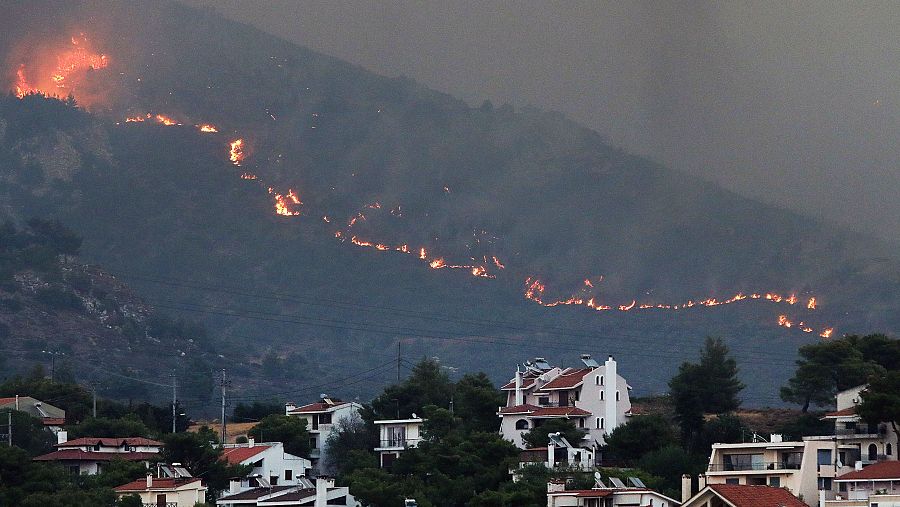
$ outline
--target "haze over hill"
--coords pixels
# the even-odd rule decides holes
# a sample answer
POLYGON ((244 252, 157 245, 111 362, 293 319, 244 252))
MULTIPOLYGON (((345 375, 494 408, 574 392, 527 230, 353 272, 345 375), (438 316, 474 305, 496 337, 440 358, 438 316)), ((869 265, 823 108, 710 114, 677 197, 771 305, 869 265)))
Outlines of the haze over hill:
MULTIPOLYGON (((9 217, 58 216, 84 236, 84 256, 127 279, 160 308, 201 317, 210 328, 208 347, 220 353, 210 367, 230 369, 240 393, 263 396, 274 392, 311 398, 332 384, 346 396, 366 395, 392 374, 391 358, 399 347, 406 356, 438 355, 450 367, 488 370, 497 381, 507 377, 516 362, 538 354, 573 363, 579 352, 616 353, 628 380, 640 392, 660 391, 680 360, 693 356, 705 334, 723 335, 744 365, 750 403, 774 403, 774 387, 787 378, 797 346, 834 332, 898 332, 899 267, 890 250, 869 237, 841 231, 808 218, 756 202, 617 149, 596 133, 554 113, 486 104, 478 109, 405 79, 385 78, 205 12, 178 5, 92 2, 43 5, 39 3, 13 7, 9 29, 0 34, 7 87, 71 93, 92 115, 47 113, 38 100, 6 100, 0 119, 3 200, 9 217), (61 53, 75 60, 75 72, 52 74, 61 53), (344 385, 337 382, 347 370, 372 374, 344 385)), ((139 365, 151 376, 157 365, 139 365)))

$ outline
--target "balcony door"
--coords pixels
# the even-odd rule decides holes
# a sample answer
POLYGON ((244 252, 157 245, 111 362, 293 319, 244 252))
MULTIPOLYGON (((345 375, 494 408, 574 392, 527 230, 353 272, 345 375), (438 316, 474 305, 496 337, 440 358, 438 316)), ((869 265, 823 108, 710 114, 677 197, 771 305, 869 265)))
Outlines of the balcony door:
POLYGON ((391 426, 387 428, 388 435, 387 435, 389 444, 387 446, 394 447, 400 447, 405 445, 406 437, 405 439, 406 427, 404 426, 391 426))

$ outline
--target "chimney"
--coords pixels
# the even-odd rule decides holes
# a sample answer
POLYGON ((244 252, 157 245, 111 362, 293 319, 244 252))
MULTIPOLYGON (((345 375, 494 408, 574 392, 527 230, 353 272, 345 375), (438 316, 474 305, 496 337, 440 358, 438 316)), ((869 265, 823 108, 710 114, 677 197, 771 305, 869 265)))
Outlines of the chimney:
POLYGON ((61 430, 57 433, 57 442, 58 444, 62 444, 68 440, 67 435, 67 431, 61 430))
POLYGON ((604 364, 605 368, 604 374, 605 378, 603 389, 604 389, 604 414, 605 420, 604 422, 605 434, 611 433, 617 426, 617 418, 618 410, 616 398, 617 386, 617 365, 612 355, 610 355, 604 364))
POLYGON ((681 478, 681 502, 684 503, 692 496, 691 491, 691 476, 688 474, 683 474, 681 478))
POLYGON ((255 438, 253 437, 249 437, 248 440, 248 447, 252 448, 253 447, 255 446, 255 438))
POLYGON ((152 482, 153 478, 152 473, 148 472, 146 476, 146 488, 148 489, 152 488, 152 482))
POLYGON ((522 374, 517 364, 517 369, 515 379, 515 405, 518 406, 523 404, 522 381, 522 374))
POLYGON ((19 403, 19 396, 18 393, 15 397, 15 410, 18 411, 20 410, 19 403))
POLYGON ((296 405, 292 402, 288 402, 286 403, 285 404, 285 415, 289 415, 291 411, 295 410, 297 408, 296 405))
POLYGON ((863 464, 862 460, 857 460, 854 465, 854 470, 857 471, 861 471, 863 468, 863 464))
POLYGON ((698 477, 698 491, 702 491, 707 485, 707 479, 705 474, 699 474, 698 477))
POLYGON ((236 494, 240 492, 241 486, 241 481, 238 477, 238 479, 232 478, 229 483, 229 494, 236 494))
POLYGON ((326 476, 319 476, 316 480, 316 494, 314 507, 327 507, 327 496, 328 488, 334 488, 334 479, 326 476))
POLYGON ((560 492, 565 491, 565 481, 557 479, 550 479, 547 484, 547 492, 549 493, 560 492))

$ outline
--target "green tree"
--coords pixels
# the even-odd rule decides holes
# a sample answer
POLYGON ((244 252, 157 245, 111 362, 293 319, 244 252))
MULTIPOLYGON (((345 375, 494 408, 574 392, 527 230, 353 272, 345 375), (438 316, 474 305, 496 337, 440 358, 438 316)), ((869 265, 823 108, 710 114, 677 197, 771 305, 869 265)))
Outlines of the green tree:
POLYGON ((797 368, 793 377, 788 380, 788 384, 781 388, 780 395, 783 400, 801 405, 804 414, 812 406, 827 406, 833 403, 834 397, 838 391, 863 384, 870 375, 883 371, 883 367, 873 361, 867 361, 862 351, 857 348, 855 339, 843 339, 811 344, 800 347, 798 351, 800 358, 796 362, 797 368))
POLYGON ((441 407, 449 407, 452 394, 453 386, 448 376, 442 369, 438 361, 431 359, 424 359, 413 368, 409 377, 401 383, 387 387, 382 394, 375 398, 371 403, 372 412, 374 417, 380 419, 391 419, 399 417, 409 417, 414 413, 421 413, 424 406, 429 404, 441 407))
POLYGON ((277 401, 255 401, 251 404, 239 403, 235 406, 231 420, 235 422, 258 421, 269 415, 284 413, 284 405, 277 401))
POLYGON ((529 448, 534 447, 547 447, 549 440, 548 434, 558 432, 572 444, 576 446, 580 444, 586 432, 576 427, 571 421, 563 419, 550 419, 543 423, 533 428, 529 431, 522 434, 523 440, 529 448))
POLYGON ((660 489, 662 493, 674 498, 680 498, 681 475, 685 473, 696 474, 705 472, 708 455, 700 454, 692 455, 677 445, 670 445, 660 449, 648 452, 642 456, 638 463, 638 468, 650 474, 661 478, 660 489))
POLYGON ((129 414, 121 418, 116 419, 102 418, 88 418, 78 424, 68 427, 70 438, 76 438, 89 436, 114 438, 135 437, 149 437, 151 433, 150 429, 134 414, 129 414))
POLYGON ((497 407, 505 405, 505 397, 494 385, 485 373, 480 372, 476 374, 466 374, 456 383, 454 391, 454 407, 455 413, 469 430, 476 431, 498 431, 499 423, 496 413, 497 407))
POLYGON ((27 413, 19 411, 5 409, 0 411, 0 423, 5 427, 8 416, 7 413, 11 413, 13 436, 13 445, 25 450, 29 455, 34 456, 52 451, 52 446, 55 442, 55 438, 52 432, 45 428, 40 419, 32 416, 27 413))
POLYGON ((633 418, 623 425, 616 428, 605 438, 606 442, 604 452, 617 459, 632 461, 638 460, 646 453, 671 445, 677 445, 677 438, 671 423, 663 417, 658 415, 650 415, 633 418))
POLYGON ((900 420, 900 371, 895 370, 870 377, 867 388, 861 393, 862 402, 857 407, 857 414, 864 420, 870 423, 877 423, 886 422, 890 424, 892 429, 900 440, 900 429, 897 424, 900 420))
POLYGON ((305 419, 298 417, 282 415, 270 415, 265 417, 249 431, 248 435, 260 441, 282 442, 286 452, 303 457, 308 457, 310 450, 309 433, 307 429, 307 424, 305 419))
POLYGON ((377 460, 370 454, 370 450, 377 446, 378 435, 374 425, 367 424, 359 415, 354 413, 350 416, 339 419, 335 424, 326 442, 328 450, 325 459, 321 464, 326 473, 339 476, 345 475, 355 469, 367 465, 361 463, 360 456, 368 456, 373 462, 373 466, 377 466, 377 460))

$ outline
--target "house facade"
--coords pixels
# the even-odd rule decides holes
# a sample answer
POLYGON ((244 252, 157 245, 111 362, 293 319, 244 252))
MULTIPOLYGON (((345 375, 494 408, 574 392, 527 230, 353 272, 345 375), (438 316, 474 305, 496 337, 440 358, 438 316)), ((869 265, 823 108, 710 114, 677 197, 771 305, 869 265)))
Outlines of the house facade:
POLYGON ((216 505, 222 507, 259 507, 292 506, 325 507, 332 506, 357 507, 361 505, 349 492, 349 487, 336 487, 332 478, 320 477, 313 482, 297 486, 286 486, 260 487, 238 492, 233 491, 217 500, 216 505))
POLYGON ((892 460, 880 462, 866 466, 840 476, 833 481, 837 484, 836 491, 822 492, 819 507, 895 507, 900 506, 900 461, 892 460))
POLYGON ((311 466, 310 460, 287 453, 281 442, 256 443, 252 438, 246 444, 224 444, 222 458, 230 464, 250 465, 252 469, 247 476, 239 479, 239 489, 247 489, 258 487, 281 486, 303 486, 311 466))
POLYGON ((92 475, 101 473, 105 465, 116 459, 137 462, 143 462, 149 466, 150 462, 157 458, 163 446, 161 442, 141 437, 113 438, 101 438, 89 437, 67 440, 67 431, 60 431, 57 435, 59 442, 55 445, 56 451, 32 458, 36 461, 50 461, 59 462, 75 475, 92 475))
POLYGON ((413 413, 411 418, 407 419, 379 420, 373 421, 379 432, 379 445, 373 450, 379 454, 380 467, 389 468, 397 457, 406 449, 417 447, 422 437, 422 426, 425 420, 417 417, 413 413))
POLYGON ((320 401, 298 407, 292 403, 285 403, 285 415, 302 418, 307 422, 307 426, 310 436, 310 458, 313 468, 318 471, 320 462, 327 462, 327 440, 337 428, 337 424, 344 419, 350 419, 358 415, 362 407, 359 403, 342 401, 323 396, 320 401))
POLYGON ((716 484, 703 487, 696 495, 684 499, 680 507, 807 507, 805 503, 790 493, 788 489, 761 485, 746 485, 716 484))
POLYGON ((199 478, 188 477, 168 478, 156 478, 149 474, 144 478, 117 487, 113 490, 119 498, 130 495, 138 495, 144 505, 153 506, 178 507, 192 507, 198 503, 205 503, 207 489, 199 478))
POLYGON ((498 415, 501 419, 500 431, 503 437, 524 449, 523 434, 551 419, 567 419, 586 432, 582 442, 571 442, 576 446, 596 449, 605 443, 604 438, 617 427, 625 423, 631 415, 630 387, 622 376, 618 374, 617 363, 611 355, 602 366, 592 359, 590 355, 585 354, 581 357, 583 367, 565 369, 552 366, 540 357, 526 363, 523 371, 518 367, 514 378, 500 389, 507 393, 506 406, 498 409, 498 415))

